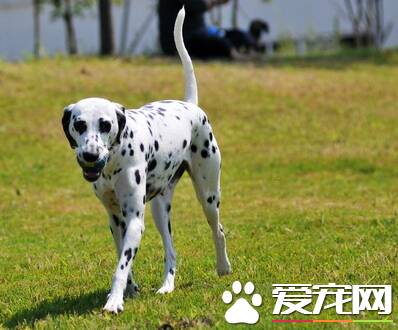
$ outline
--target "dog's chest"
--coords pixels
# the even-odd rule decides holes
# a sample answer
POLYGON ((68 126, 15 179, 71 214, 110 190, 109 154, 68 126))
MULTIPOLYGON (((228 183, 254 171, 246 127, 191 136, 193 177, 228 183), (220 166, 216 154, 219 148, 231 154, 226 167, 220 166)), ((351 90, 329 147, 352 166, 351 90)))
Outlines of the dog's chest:
POLYGON ((107 170, 105 175, 102 179, 108 181, 110 187, 114 177, 118 177, 119 173, 130 168, 138 168, 145 173, 146 195, 146 199, 150 200, 165 188, 183 169, 184 162, 189 161, 191 155, 190 149, 193 127, 197 113, 195 110, 189 109, 183 102, 172 102, 167 101, 153 103, 138 110, 126 112, 127 118, 126 127, 123 133, 120 146, 117 152, 112 155, 112 165, 107 170))

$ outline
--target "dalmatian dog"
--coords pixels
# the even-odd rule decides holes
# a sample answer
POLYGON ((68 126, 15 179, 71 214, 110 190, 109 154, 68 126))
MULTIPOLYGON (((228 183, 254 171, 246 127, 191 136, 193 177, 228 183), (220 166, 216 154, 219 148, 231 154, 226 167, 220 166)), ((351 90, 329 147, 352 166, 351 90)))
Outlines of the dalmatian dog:
POLYGON ((198 106, 197 86, 192 63, 183 42, 182 29, 185 16, 184 7, 177 16, 174 32, 176 46, 184 68, 185 84, 185 101, 168 100, 150 103, 136 110, 126 110, 123 106, 102 98, 86 98, 65 108, 62 120, 63 128, 70 145, 74 149, 85 179, 92 183, 96 195, 103 204, 108 214, 110 227, 117 250, 118 264, 113 277, 111 290, 104 308, 105 311, 116 313, 123 311, 124 295, 135 294, 138 288, 133 279, 132 266, 137 253, 144 230, 144 218, 145 206, 150 200, 154 220, 162 239, 165 252, 165 260, 163 284, 157 292, 161 294, 173 292, 176 272, 176 254, 173 246, 170 214, 173 192, 181 176, 186 170, 190 176, 212 232, 216 251, 217 271, 220 276, 231 273, 231 267, 227 256, 225 235, 219 218, 220 194, 220 174, 221 162, 220 151, 207 116, 198 106))

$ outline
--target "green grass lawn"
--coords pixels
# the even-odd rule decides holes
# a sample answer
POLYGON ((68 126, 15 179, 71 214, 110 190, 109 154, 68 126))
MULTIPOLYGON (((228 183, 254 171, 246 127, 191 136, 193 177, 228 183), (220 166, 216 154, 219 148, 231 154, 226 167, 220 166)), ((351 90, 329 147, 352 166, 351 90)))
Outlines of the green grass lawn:
MULTIPOLYGON (((179 63, 156 59, 112 60, 62 58, 17 64, 0 63, 0 327, 151 329, 167 324, 177 328, 230 328, 222 318, 226 309, 219 297, 236 280, 253 281, 264 302, 258 310, 261 316, 256 328, 269 329, 303 328, 303 325, 272 325, 274 300, 271 295, 272 283, 392 284, 398 288, 398 54, 391 53, 367 57, 291 59, 259 64, 196 63, 201 105, 209 115, 222 152, 223 160, 221 213, 234 274, 219 279, 215 272, 215 259, 210 230, 197 202, 188 175, 183 177, 177 189, 173 207, 173 228, 177 257, 176 291, 170 295, 160 296, 155 294, 162 281, 163 253, 160 237, 147 210, 145 235, 134 268, 141 292, 139 297, 125 301, 125 312, 117 316, 102 314, 116 260, 105 212, 85 181, 63 134, 60 122, 64 106, 88 95, 106 97, 132 108, 157 99, 181 98, 183 93, 182 69, 179 63)), ((310 325, 309 329, 330 328, 369 329, 369 325, 310 325)), ((327 311, 313 318, 325 319, 347 318, 327 311)), ((354 319, 386 318, 373 313, 366 313, 354 319)), ((372 328, 395 328, 395 325, 373 325, 372 328)), ((398 321, 396 310, 389 318, 398 321)), ((398 299, 395 293, 393 300, 397 309, 398 299)))

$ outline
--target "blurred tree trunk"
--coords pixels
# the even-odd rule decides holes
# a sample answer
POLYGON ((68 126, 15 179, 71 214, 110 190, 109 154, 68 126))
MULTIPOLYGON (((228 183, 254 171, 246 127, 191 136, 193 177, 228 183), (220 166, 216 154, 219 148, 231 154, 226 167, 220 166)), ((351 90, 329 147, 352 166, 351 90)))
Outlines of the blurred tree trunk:
POLYGON ((390 34, 393 28, 393 22, 389 22, 385 23, 384 8, 384 1, 382 0, 374 0, 375 2, 375 6, 374 4, 375 10, 375 43, 377 48, 382 48, 382 47, 390 34))
POLYGON ((33 0, 33 11, 34 31, 34 54, 35 58, 40 58, 41 46, 41 38, 40 19, 40 15, 41 11, 40 4, 40 0, 33 0))
POLYGON ((349 19, 350 19, 352 25, 353 33, 355 40, 356 47, 359 48, 361 45, 361 32, 360 27, 363 17, 364 10, 363 5, 363 0, 356 0, 354 6, 351 0, 345 0, 345 3, 349 19))
POLYGON ((361 22, 364 16, 364 0, 356 0, 357 4, 357 15, 354 21, 355 21, 355 30, 356 40, 356 44, 358 48, 362 46, 361 41, 361 30, 360 28, 361 22))
POLYGON ((375 39, 376 47, 380 49, 384 41, 382 40, 384 39, 383 34, 383 15, 384 17, 383 9, 383 5, 382 1, 378 0, 375 0, 375 39))
POLYGON ((63 13, 63 17, 65 25, 66 31, 66 40, 68 52, 71 55, 77 54, 78 50, 77 45, 76 34, 73 22, 73 11, 72 7, 71 0, 64 0, 65 8, 63 13))
POLYGON ((145 32, 147 32, 152 22, 156 17, 157 16, 157 12, 158 11, 154 10, 150 12, 149 12, 147 16, 140 27, 136 30, 135 36, 128 50, 129 55, 130 54, 134 53, 140 42, 145 35, 145 32))
POLYGON ((98 0, 100 32, 100 55, 112 55, 114 52, 114 40, 113 36, 112 13, 112 4, 111 0, 98 0))
POLYGON ((231 25, 234 29, 238 28, 238 17, 239 5, 238 0, 233 0, 232 5, 232 12, 231 25))
POLYGON ((381 48, 386 40, 392 29, 394 23, 390 22, 385 26, 384 17, 384 4, 383 0, 345 0, 345 11, 342 11, 352 24, 352 33, 355 40, 355 47, 372 46, 377 48, 381 48))
POLYGON ((127 39, 128 31, 128 25, 130 18, 130 9, 131 1, 129 0, 124 0, 123 7, 123 16, 121 26, 121 32, 120 47, 119 54, 123 56, 126 50, 127 39))
POLYGON ((120 45, 119 54, 122 55, 126 52, 127 37, 130 18, 130 7, 131 1, 129 0, 124 0, 123 7, 123 14, 120 38, 120 45))

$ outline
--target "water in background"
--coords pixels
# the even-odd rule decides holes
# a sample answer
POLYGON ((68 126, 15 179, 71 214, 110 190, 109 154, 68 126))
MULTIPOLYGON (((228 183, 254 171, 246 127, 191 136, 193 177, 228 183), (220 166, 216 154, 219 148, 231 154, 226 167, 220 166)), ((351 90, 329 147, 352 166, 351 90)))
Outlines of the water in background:
MULTIPOLYGON (((331 33, 336 29, 337 16, 341 31, 350 31, 350 26, 338 13, 336 4, 344 0, 279 0, 266 4, 261 0, 241 0, 240 3, 242 7, 239 16, 239 25, 246 29, 251 19, 256 18, 262 18, 269 22, 272 30, 269 39, 275 39, 282 35, 290 35, 296 37, 331 33)), ((33 44, 33 22, 31 0, 0 0, 0 58, 8 60, 19 60, 32 54, 33 44)), ((143 34, 141 40, 133 52, 134 54, 151 53, 159 53, 157 23, 155 12, 156 0, 131 0, 131 11, 129 23, 128 48, 136 37, 136 32, 142 28, 143 34), (147 26, 142 24, 147 21, 151 23, 147 26)), ((79 53, 97 53, 99 44, 97 14, 95 7, 85 13, 83 17, 75 19, 75 23, 78 39, 79 53)), ((50 55, 65 52, 65 42, 64 27, 61 20, 52 20, 51 15, 51 7, 45 7, 42 16, 42 39, 45 52, 50 55)), ((114 6, 113 12, 114 18, 114 25, 117 49, 119 49, 122 12, 122 6, 114 6)), ((398 0, 385 0, 386 21, 395 21, 398 16, 398 0)), ((228 28, 231 24, 231 9, 229 4, 222 8, 222 26, 228 28)), ((393 30, 387 42, 386 47, 398 46, 398 26, 394 26, 393 30)))

